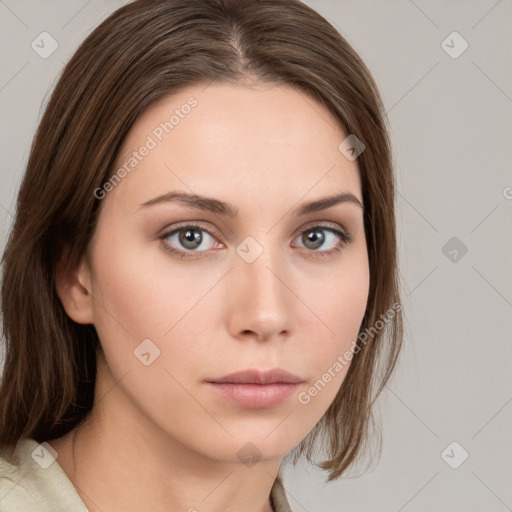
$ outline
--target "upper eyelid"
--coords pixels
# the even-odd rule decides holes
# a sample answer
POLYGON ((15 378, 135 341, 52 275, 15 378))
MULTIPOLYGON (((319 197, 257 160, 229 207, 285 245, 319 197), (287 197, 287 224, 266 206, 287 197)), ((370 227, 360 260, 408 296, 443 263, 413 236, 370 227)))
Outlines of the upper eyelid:
POLYGON ((188 227, 200 228, 200 229, 205 231, 209 233, 212 237, 216 237, 215 231, 203 224, 199 221, 195 221, 191 222, 187 222, 181 223, 171 228, 164 228, 160 236, 161 238, 168 237, 173 234, 179 231, 188 227))
MULTIPOLYGON (((212 229, 201 221, 184 221, 176 226, 164 228, 162 231, 161 237, 167 237, 176 232, 187 227, 197 227, 209 233, 211 236, 216 237, 216 229, 212 229)), ((349 235, 349 231, 343 225, 338 222, 317 220, 316 221, 312 221, 294 231, 294 236, 311 229, 317 227, 328 229, 330 228, 341 231, 348 235, 349 235)))

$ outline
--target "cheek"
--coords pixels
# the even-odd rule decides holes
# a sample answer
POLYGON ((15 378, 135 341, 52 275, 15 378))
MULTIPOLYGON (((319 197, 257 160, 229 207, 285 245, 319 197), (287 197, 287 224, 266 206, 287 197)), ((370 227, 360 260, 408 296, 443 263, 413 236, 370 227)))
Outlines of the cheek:
POLYGON ((369 272, 368 261, 364 252, 360 251, 347 258, 340 266, 338 272, 331 272, 329 279, 323 279, 321 287, 315 293, 311 290, 304 290, 304 296, 308 298, 308 305, 313 312, 317 313, 323 324, 323 331, 326 335, 326 347, 330 350, 341 348, 356 337, 366 309, 369 290, 369 272))
POLYGON ((129 234, 103 241, 102 249, 96 256, 96 280, 93 286, 102 304, 95 304, 95 315, 101 328, 121 329, 134 340, 148 338, 160 339, 185 315, 190 306, 200 298, 201 290, 196 290, 194 286, 197 280, 192 280, 182 272, 172 273, 156 242, 148 243, 146 249, 137 244, 123 243, 121 239, 130 238, 129 234))
POLYGON ((192 373, 194 361, 190 354, 199 348, 190 347, 190 341, 194 335, 194 329, 201 327, 198 323, 192 324, 187 313, 206 291, 205 283, 201 286, 189 276, 173 275, 168 264, 164 269, 165 259, 155 250, 142 250, 134 245, 120 243, 123 237, 114 237, 103 241, 102 249, 95 254, 94 305, 95 325, 109 369, 116 381, 123 379, 122 388, 149 417, 161 414, 166 419, 171 404, 180 402, 180 410, 189 417, 201 414, 196 403, 190 400, 183 400, 183 390, 179 384, 186 381, 192 373))
POLYGON ((189 377, 196 361, 204 349, 201 333, 205 330, 207 320, 217 314, 212 309, 211 300, 201 300, 219 277, 215 275, 206 278, 196 271, 186 271, 177 265, 170 265, 165 253, 156 244, 149 249, 149 244, 143 250, 136 244, 122 243, 130 236, 124 235, 103 240, 95 257, 95 271, 94 292, 97 296, 94 305, 95 326, 110 368, 116 378, 121 378, 127 371, 131 370, 131 380, 141 378, 136 387, 143 393, 150 389, 161 389, 163 383, 171 378, 165 370, 171 371, 180 382, 189 377), (151 361, 146 367, 140 358, 151 361))
POLYGON ((363 257, 345 266, 338 274, 333 276, 331 281, 315 294, 309 293, 308 305, 322 321, 310 319, 308 331, 315 332, 321 346, 320 351, 317 344, 311 344, 305 339, 303 349, 308 355, 308 366, 311 371, 312 378, 304 390, 302 401, 299 395, 299 402, 303 404, 309 404, 308 409, 320 411, 327 409, 341 386, 352 360, 352 351, 357 338, 367 305, 369 286, 369 272, 367 260, 363 257))
POLYGON ((329 295, 325 301, 324 309, 329 326, 334 333, 333 338, 339 340, 340 344, 345 344, 348 338, 351 340, 357 337, 358 331, 364 315, 368 299, 369 285, 369 274, 367 265, 362 264, 352 268, 350 272, 340 278, 338 285, 329 290, 329 295))

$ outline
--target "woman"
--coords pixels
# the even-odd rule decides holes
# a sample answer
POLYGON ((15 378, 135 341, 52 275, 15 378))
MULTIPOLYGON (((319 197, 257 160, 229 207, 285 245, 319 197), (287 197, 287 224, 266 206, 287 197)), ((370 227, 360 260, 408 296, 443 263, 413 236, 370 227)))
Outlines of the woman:
POLYGON ((369 435, 373 403, 395 366, 402 339, 395 235, 392 160, 380 96, 368 69, 341 35, 320 15, 297 0, 137 0, 117 10, 87 37, 65 68, 39 125, 19 194, 15 221, 3 258, 2 303, 6 354, 0 396, 0 510, 169 511, 291 511, 278 470, 284 457, 305 455, 311 462, 320 448, 329 480, 337 479, 360 460, 369 435))

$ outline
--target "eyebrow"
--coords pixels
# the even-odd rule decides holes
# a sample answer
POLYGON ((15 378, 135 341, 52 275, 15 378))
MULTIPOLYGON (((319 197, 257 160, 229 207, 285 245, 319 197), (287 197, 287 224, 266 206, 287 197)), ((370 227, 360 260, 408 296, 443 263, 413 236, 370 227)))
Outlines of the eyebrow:
MULTIPOLYGON (((177 203, 197 209, 202 210, 229 217, 236 217, 239 210, 229 203, 212 198, 200 195, 183 192, 174 191, 153 198, 140 205, 138 209, 165 203, 177 203)), ((349 203, 364 208, 364 206, 356 196, 347 192, 343 192, 339 194, 318 199, 310 202, 304 203, 293 209, 290 213, 300 216, 320 211, 341 203, 349 203)))

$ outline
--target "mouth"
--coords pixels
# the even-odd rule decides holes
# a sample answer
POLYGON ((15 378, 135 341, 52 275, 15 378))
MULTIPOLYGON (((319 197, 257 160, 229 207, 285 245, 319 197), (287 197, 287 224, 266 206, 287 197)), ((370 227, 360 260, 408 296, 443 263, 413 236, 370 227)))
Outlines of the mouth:
POLYGON ((206 383, 219 394, 245 408, 253 409, 274 407, 282 403, 293 394, 304 380, 297 376, 280 368, 265 371, 252 369, 235 372, 219 378, 206 380, 206 383))

